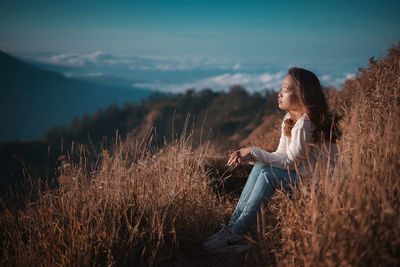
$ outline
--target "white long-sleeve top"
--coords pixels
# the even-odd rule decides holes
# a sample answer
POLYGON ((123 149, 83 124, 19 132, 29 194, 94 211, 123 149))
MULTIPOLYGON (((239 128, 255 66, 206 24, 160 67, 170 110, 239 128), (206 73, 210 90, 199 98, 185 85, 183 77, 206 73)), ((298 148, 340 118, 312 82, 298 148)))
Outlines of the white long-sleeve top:
POLYGON ((327 142, 323 144, 317 145, 312 143, 311 134, 314 125, 306 115, 305 115, 298 119, 291 131, 291 137, 284 136, 284 121, 290 117, 290 113, 287 113, 284 118, 282 124, 282 131, 279 144, 277 150, 274 152, 268 152, 254 146, 251 153, 256 162, 254 163, 258 163, 292 171, 296 171, 303 177, 312 177, 317 164, 318 163, 324 168, 329 167, 332 171, 338 158, 338 148, 336 144, 327 142))

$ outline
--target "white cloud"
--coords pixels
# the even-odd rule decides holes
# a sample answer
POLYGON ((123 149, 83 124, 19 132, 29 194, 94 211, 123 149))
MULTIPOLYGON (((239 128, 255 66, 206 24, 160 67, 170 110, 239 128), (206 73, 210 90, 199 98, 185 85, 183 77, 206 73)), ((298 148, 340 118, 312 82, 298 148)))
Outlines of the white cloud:
POLYGON ((43 61, 43 62, 52 64, 56 65, 75 66, 77 67, 82 66, 84 65, 84 61, 78 57, 77 56, 79 55, 75 54, 61 54, 57 55, 54 55, 49 58, 46 58, 38 61, 43 61))
POLYGON ((320 81, 323 82, 329 82, 331 80, 331 76, 329 75, 324 75, 320 77, 320 81))
MULTIPOLYGON (((135 70, 149 70, 172 71, 181 71, 197 69, 232 69, 232 61, 222 58, 218 58, 205 56, 187 55, 180 56, 137 56, 136 64, 131 64, 128 69, 135 70)), ((233 66, 237 69, 240 65, 240 62, 233 66)))
POLYGON ((131 64, 132 62, 132 60, 130 59, 126 59, 123 58, 119 59, 112 59, 104 60, 104 63, 110 64, 110 65, 127 64, 131 64))
POLYGON ((131 70, 147 70, 170 71, 181 71, 197 69, 201 69, 208 70, 212 69, 217 70, 238 70, 239 68, 243 69, 243 64, 234 59, 229 59, 221 57, 202 56, 194 55, 168 56, 157 56, 129 55, 114 55, 100 51, 94 51, 96 52, 86 54, 74 53, 68 53, 56 54, 48 56, 37 55, 30 58, 36 61, 56 65, 74 67, 85 67, 92 66, 105 68, 109 67, 113 67, 117 65, 123 66, 131 70))
POLYGON ((284 74, 283 72, 279 72, 275 74, 274 74, 267 73, 261 74, 259 78, 261 82, 268 84, 269 83, 272 81, 274 81, 282 79, 282 78, 284 74))
POLYGON ((98 63, 100 58, 105 55, 107 55, 103 52, 101 51, 97 51, 91 54, 82 55, 82 58, 89 62, 96 63, 98 63))
POLYGON ((177 65, 169 64, 162 63, 157 65, 152 68, 150 67, 146 67, 146 69, 152 69, 164 71, 171 71, 182 70, 180 71, 191 69, 191 68, 189 65, 185 64, 175 64, 177 65))
MULTIPOLYGON (((143 83, 136 83, 132 85, 135 87, 139 87, 151 89, 168 92, 183 92, 190 88, 195 88, 196 90, 200 90, 207 88, 218 91, 227 91, 232 85, 240 85, 247 89, 250 92, 254 92, 263 90, 266 88, 277 90, 279 89, 286 73, 284 70, 276 73, 247 73, 243 72, 233 73, 226 73, 219 75, 197 80, 190 83, 176 83, 172 84, 164 83, 160 81, 143 83)), ((335 75, 327 74, 320 77, 320 80, 323 85, 332 85, 336 88, 341 88, 346 80, 355 78, 355 74, 351 73, 345 73, 340 75, 335 75)))
POLYGON ((86 73, 88 74, 84 74, 84 76, 95 77, 99 77, 104 75, 101 73, 86 73))
POLYGON ((273 74, 268 73, 256 74, 244 73, 225 73, 220 75, 198 80, 192 83, 170 84, 165 84, 159 81, 151 83, 136 83, 132 86, 136 87, 146 88, 169 92, 183 92, 190 88, 194 88, 197 90, 201 90, 205 88, 209 88, 218 91, 227 91, 232 85, 240 85, 247 89, 248 91, 253 92, 264 90, 266 88, 275 89, 279 88, 283 79, 284 72, 280 72, 273 74))
POLYGON ((330 75, 325 75, 321 76, 320 80, 323 85, 328 86, 333 86, 336 88, 341 88, 344 84, 347 79, 353 79, 355 78, 355 74, 353 73, 343 73, 345 74, 337 75, 338 76, 330 75))
POLYGON ((53 55, 49 57, 35 57, 34 59, 37 61, 51 64, 64 66, 81 67, 86 65, 89 63, 95 64, 99 64, 101 61, 102 57, 104 57, 107 55, 103 52, 101 51, 97 51, 89 54, 67 53, 53 55))
POLYGON ((345 76, 346 79, 354 79, 355 78, 355 74, 353 73, 346 73, 345 76))
POLYGON ((68 78, 80 77, 84 76, 89 77, 100 77, 104 75, 104 74, 99 72, 95 73, 80 73, 82 74, 71 73, 65 72, 67 73, 63 73, 64 76, 68 78))
MULTIPOLYGON (((216 90, 227 90, 230 86, 238 84, 253 92, 269 88, 278 89, 289 67, 296 64, 273 63, 259 59, 246 59, 191 55, 168 56, 154 55, 114 55, 100 51, 96 51, 92 53, 82 54, 76 53, 67 53, 50 55, 37 55, 32 57, 37 61, 63 66, 76 67, 76 69, 68 68, 64 71, 69 75, 85 75, 85 73, 102 73, 125 77, 132 77, 136 75, 135 71, 153 71, 150 78, 139 78, 140 80, 147 79, 164 79, 165 75, 161 72, 172 71, 176 72, 170 78, 177 81, 184 76, 185 81, 189 79, 185 73, 180 73, 180 71, 193 71, 190 76, 194 78, 189 82, 183 82, 168 83, 151 80, 145 83, 139 83, 134 85, 137 87, 142 87, 166 91, 185 91, 186 89, 195 87, 197 89, 210 88, 216 90), (210 77, 202 78, 205 73, 211 73, 210 77)), ((350 70, 344 70, 341 65, 339 73, 336 69, 329 68, 324 70, 324 75, 318 77, 323 85, 332 85, 339 89, 344 83, 346 79, 351 79, 356 76, 350 70)), ((322 69, 319 67, 312 67, 315 69, 322 69)))

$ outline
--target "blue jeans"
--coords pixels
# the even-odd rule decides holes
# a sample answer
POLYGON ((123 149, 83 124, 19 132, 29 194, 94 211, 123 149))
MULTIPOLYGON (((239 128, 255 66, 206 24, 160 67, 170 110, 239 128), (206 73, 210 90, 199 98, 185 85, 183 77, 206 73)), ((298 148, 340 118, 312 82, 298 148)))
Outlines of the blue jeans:
POLYGON ((242 192, 234 212, 229 222, 235 232, 242 235, 248 232, 251 226, 255 221, 257 217, 257 212, 261 211, 261 204, 267 202, 274 192, 276 188, 278 188, 282 185, 285 189, 290 191, 290 184, 297 184, 297 177, 296 172, 289 172, 289 171, 261 164, 254 165, 242 192))

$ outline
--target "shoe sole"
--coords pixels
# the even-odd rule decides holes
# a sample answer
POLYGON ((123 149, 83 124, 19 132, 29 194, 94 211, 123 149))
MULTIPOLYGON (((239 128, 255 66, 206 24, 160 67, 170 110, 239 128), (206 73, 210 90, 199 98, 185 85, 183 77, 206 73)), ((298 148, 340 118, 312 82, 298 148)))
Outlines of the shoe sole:
POLYGON ((243 240, 242 240, 236 244, 231 245, 220 248, 212 248, 202 247, 206 250, 210 252, 220 253, 225 252, 242 252, 247 250, 251 248, 252 245, 246 242, 249 242, 245 239, 243 240), (244 243, 246 244, 243 244, 244 243))
POLYGON ((217 253, 232 252, 243 252, 249 250, 251 247, 251 245, 230 245, 232 246, 228 246, 216 249, 204 248, 206 250, 213 253, 217 253))
MULTIPOLYGON (((209 241, 214 239, 219 236, 217 235, 213 237, 210 236, 206 241, 209 241)), ((231 229, 231 228, 230 227, 230 229, 231 229)))

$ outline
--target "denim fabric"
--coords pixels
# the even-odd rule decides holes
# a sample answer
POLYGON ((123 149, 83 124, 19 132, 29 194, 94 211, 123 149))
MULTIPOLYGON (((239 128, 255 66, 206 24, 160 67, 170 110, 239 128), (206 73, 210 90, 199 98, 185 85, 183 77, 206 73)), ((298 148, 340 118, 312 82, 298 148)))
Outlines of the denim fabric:
POLYGON ((290 183, 295 184, 297 183, 297 177, 296 172, 289 172, 289 171, 261 164, 254 165, 242 192, 234 212, 229 222, 235 232, 242 235, 246 233, 257 218, 257 212, 259 212, 261 208, 261 204, 266 202, 273 194, 276 188, 280 188, 281 184, 286 190, 290 191, 290 183))

